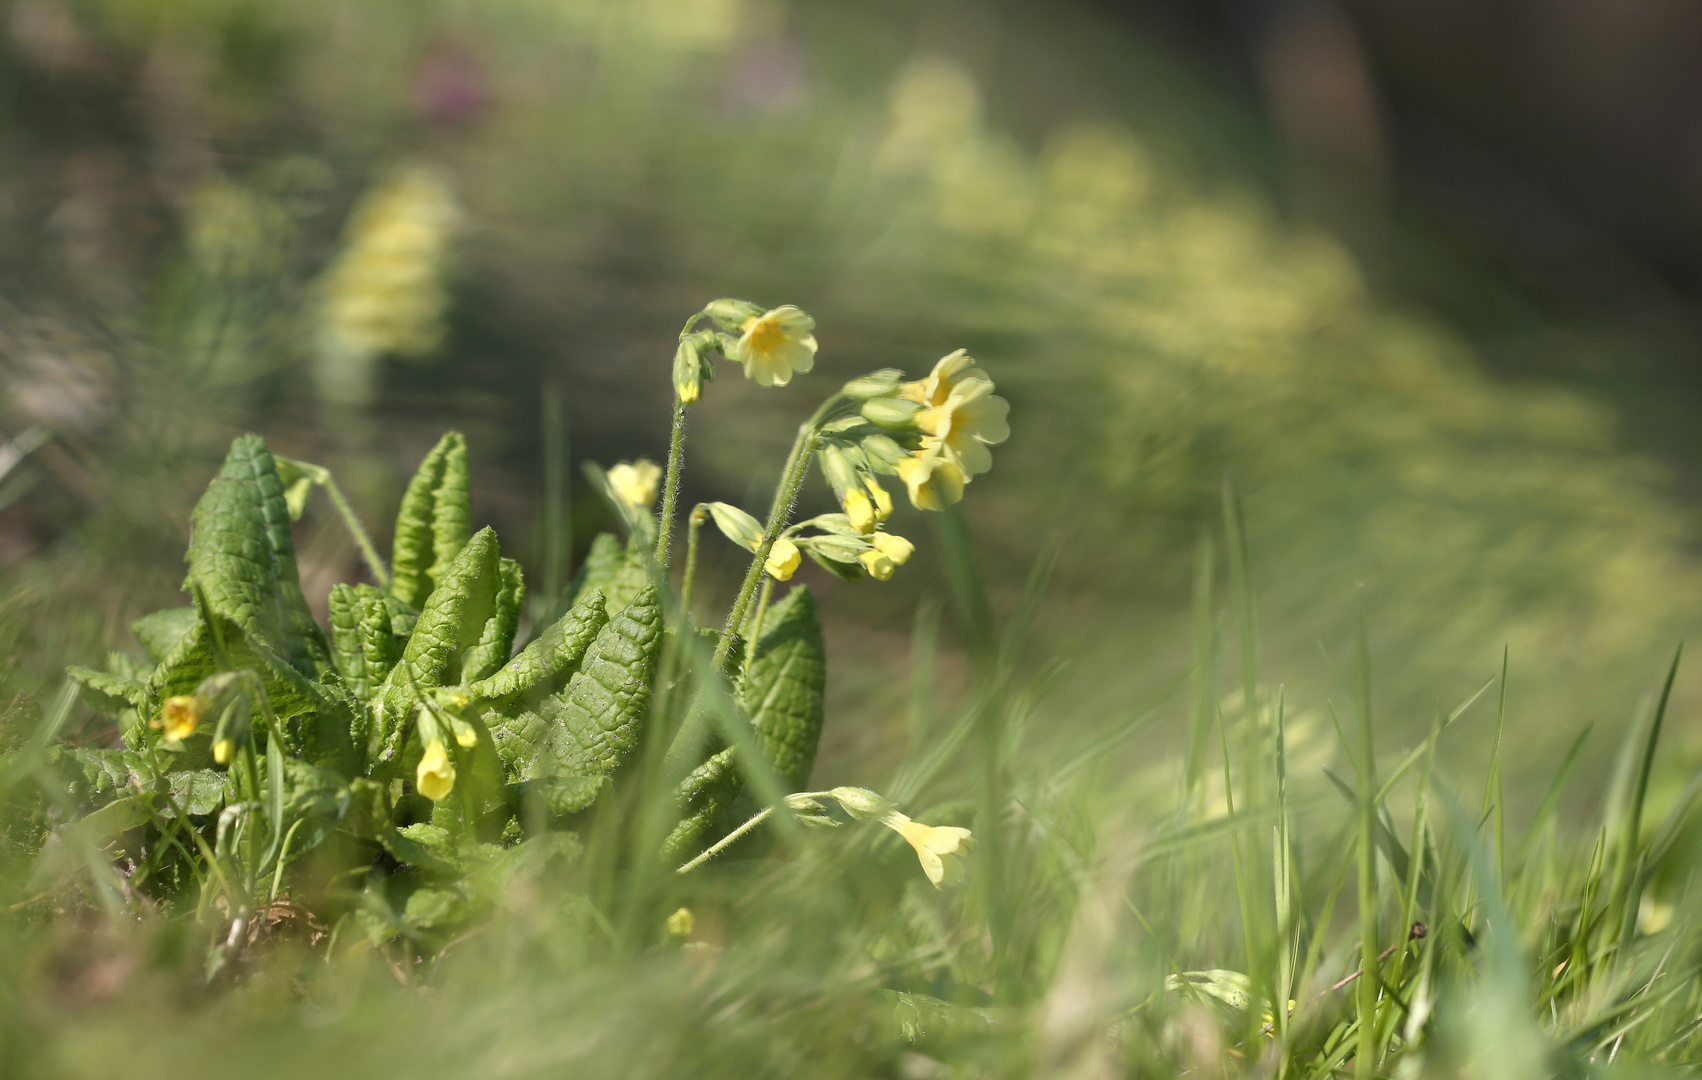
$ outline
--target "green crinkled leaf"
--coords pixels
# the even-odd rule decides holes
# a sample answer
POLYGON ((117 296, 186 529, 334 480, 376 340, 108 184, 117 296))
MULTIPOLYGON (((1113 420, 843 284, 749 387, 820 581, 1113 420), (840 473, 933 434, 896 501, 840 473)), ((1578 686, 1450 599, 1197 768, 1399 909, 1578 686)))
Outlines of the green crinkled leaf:
POLYGON ((636 745, 649 700, 662 628, 662 612, 656 587, 647 586, 597 634, 566 689, 543 702, 538 713, 548 726, 545 747, 553 760, 555 774, 611 775, 636 745))
POLYGON ((645 550, 631 543, 623 544, 612 534, 602 533, 595 538, 573 587, 574 601, 596 589, 602 589, 609 611, 614 612, 624 609, 650 582, 645 550))
POLYGON ((479 641, 464 658, 461 678, 463 682, 474 683, 483 680, 503 667, 510 658, 523 604, 525 590, 519 563, 505 558, 499 561, 500 584, 496 598, 495 612, 486 623, 479 641))
POLYGON ((459 890, 442 888, 422 887, 411 893, 407 900, 402 914, 403 922, 409 930, 417 932, 454 926, 464 921, 470 913, 470 907, 467 900, 459 890))
POLYGON ((608 622, 604 597, 600 589, 593 589, 572 609, 548 627, 495 674, 468 687, 474 698, 499 703, 515 702, 534 697, 539 699, 560 689, 580 662, 593 639, 608 622))
MULTIPOLYGON (((224 805, 229 793, 228 776, 225 772, 213 769, 198 769, 171 773, 166 776, 173 802, 188 815, 201 816, 212 814, 224 805)), ((173 815, 171 805, 161 798, 158 813, 163 818, 170 819, 173 815)))
POLYGON ((156 664, 164 660, 181 639, 192 630, 198 620, 198 614, 194 606, 158 610, 131 623, 131 632, 143 646, 156 664))
POLYGON ((335 663, 344 685, 358 702, 367 702, 404 653, 405 639, 395 633, 388 596, 373 586, 362 584, 352 586, 340 583, 334 586, 329 597, 329 611, 333 634, 335 663))
POLYGON ((118 719, 131 712, 147 709, 147 687, 145 682, 78 666, 69 666, 65 673, 78 684, 84 699, 90 706, 109 718, 118 719))
POLYGON ((307 675, 317 675, 329 666, 329 650, 323 634, 315 622, 300 587, 288 510, 274 460, 259 435, 245 435, 235 439, 223 466, 193 511, 187 587, 199 587, 210 613, 239 627, 256 651, 268 652, 307 675))
POLYGON ((717 817, 730 808, 742 790, 742 782, 735 764, 735 748, 728 747, 713 755, 683 780, 676 794, 683 812, 681 819, 663 843, 663 857, 670 862, 681 862, 703 850, 705 838, 715 824, 717 817))
MULTIPOLYGON (((269 649, 259 648, 236 626, 221 618, 223 646, 232 670, 254 671, 285 737, 285 749, 292 755, 351 776, 359 771, 358 749, 350 738, 356 720, 349 701, 329 686, 313 682, 285 663, 269 649)), ((182 639, 151 677, 148 688, 156 700, 179 694, 193 694, 203 681, 218 671, 209 626, 201 621, 182 639)), ((126 732, 126 742, 135 749, 141 745, 126 732)))
POLYGON ((470 474, 465 438, 458 432, 448 432, 421 463, 407 489, 398 513, 392 552, 392 594, 417 609, 423 609, 429 596, 441 581, 472 536, 470 474))
POLYGON ((377 838, 385 851, 402 864, 416 867, 429 873, 452 876, 460 871, 459 863, 449 845, 445 831, 435 826, 421 824, 407 827, 401 830, 392 827, 379 830, 377 838))
POLYGON ((502 577, 495 531, 485 528, 468 541, 430 595, 401 657, 376 695, 374 712, 375 726, 369 752, 375 760, 391 760, 400 748, 396 737, 404 726, 399 722, 424 692, 460 682, 465 655, 483 640, 487 623, 496 616, 502 577))
POLYGON ((588 809, 611 785, 607 776, 584 776, 564 775, 541 777, 510 785, 508 795, 511 804, 519 810, 524 820, 530 806, 535 799, 537 807, 553 818, 564 818, 588 809))
POLYGON ((798 585, 769 608, 751 665, 741 687, 741 695, 764 756, 792 791, 806 790, 813 767, 823 726, 826 671, 825 647, 813 596, 805 585, 798 585))

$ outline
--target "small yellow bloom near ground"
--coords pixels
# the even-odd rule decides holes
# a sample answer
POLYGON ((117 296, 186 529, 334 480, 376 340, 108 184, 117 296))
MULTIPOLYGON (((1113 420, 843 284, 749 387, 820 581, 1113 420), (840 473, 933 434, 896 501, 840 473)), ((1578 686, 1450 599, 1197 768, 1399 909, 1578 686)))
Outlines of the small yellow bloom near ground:
POLYGON ((670 936, 677 938, 689 937, 695 931, 695 917, 689 908, 681 907, 671 914, 666 921, 666 929, 670 936))
POLYGON ((966 478, 959 464, 944 453, 934 440, 924 438, 922 450, 898 463, 896 467, 897 475, 906 485, 912 505, 924 510, 940 510, 961 500, 966 478))
POLYGON ((784 305, 745 320, 734 349, 734 359, 743 366, 746 376, 763 386, 783 386, 788 384, 794 372, 807 372, 812 369, 818 346, 813 334, 815 323, 813 318, 794 305, 784 305))
POLYGON ((870 576, 880 581, 887 581, 891 579, 897 567, 906 563, 914 552, 914 545, 904 537, 878 531, 868 538, 873 548, 860 554, 858 559, 870 576))
POLYGON ((778 581, 787 581, 801 564, 801 554, 796 545, 790 539, 780 538, 775 541, 765 564, 766 571, 778 581))
POLYGON ((631 463, 621 462, 610 468, 607 474, 608 481, 616 496, 631 506, 646 509, 654 504, 663 470, 659 466, 645 457, 631 463))
POLYGON ((226 738, 216 741, 213 747, 213 755, 215 763, 221 765, 228 765, 234 753, 235 745, 234 740, 226 738))
POLYGON ((439 801, 449 795, 455 783, 456 771, 447 754, 443 741, 439 738, 433 738, 426 747, 416 771, 416 787, 419 793, 434 801, 439 801))
POLYGON ((162 731, 164 739, 170 742, 179 742, 195 732, 209 704, 198 695, 177 695, 168 698, 162 703, 160 716, 149 725, 162 731))

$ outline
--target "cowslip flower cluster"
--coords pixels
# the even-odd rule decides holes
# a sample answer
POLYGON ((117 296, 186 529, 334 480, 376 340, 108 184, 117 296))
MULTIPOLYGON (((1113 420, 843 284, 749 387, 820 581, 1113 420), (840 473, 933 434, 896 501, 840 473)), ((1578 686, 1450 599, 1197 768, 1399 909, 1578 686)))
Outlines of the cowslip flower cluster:
POLYGON ((162 737, 168 742, 180 742, 194 733, 209 708, 209 702, 199 694, 191 695, 176 695, 166 698, 162 703, 159 717, 150 722, 150 727, 162 731, 162 737))

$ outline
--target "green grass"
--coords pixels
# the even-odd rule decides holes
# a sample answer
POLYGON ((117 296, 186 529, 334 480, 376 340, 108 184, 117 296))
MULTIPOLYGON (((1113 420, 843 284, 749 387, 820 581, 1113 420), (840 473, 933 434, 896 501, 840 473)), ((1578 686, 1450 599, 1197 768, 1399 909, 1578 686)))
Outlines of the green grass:
MULTIPOLYGON (((1499 733, 1508 703, 1508 670, 1441 710, 1417 747, 1379 746, 1374 674, 1363 635, 1350 645, 1330 725, 1302 722, 1256 658, 1257 627, 1238 508, 1228 497, 1224 542, 1201 545, 1194 659, 1166 695, 1083 737, 1062 734, 1046 688, 1058 675, 1028 625, 1050 565, 1041 559, 1025 602, 1002 622, 990 618, 959 519, 946 518, 954 620, 976 672, 967 691, 921 730, 893 776, 868 779, 931 823, 966 823, 977 835, 966 886, 936 892, 899 838, 869 822, 826 831, 782 830, 687 877, 637 870, 624 829, 594 829, 563 857, 519 867, 500 887, 494 913, 446 944, 330 942, 287 909, 209 983, 204 958, 228 923, 83 882, 36 898, 17 844, 42 803, 43 740, 74 708, 69 697, 13 708, 7 730, 14 746, 0 779, 11 817, 0 984, 0 1046, 10 1076, 333 1074, 699 1076, 1524 1076, 1678 1074, 1702 1064, 1702 989, 1693 892, 1695 782, 1667 807, 1650 806, 1650 781, 1678 659, 1620 741, 1617 775, 1603 803, 1586 813, 1567 781, 1588 744, 1581 737, 1532 811, 1505 806, 1499 770, 1522 750, 1502 740, 1482 771, 1452 772, 1437 751, 1473 726, 1499 733), (1167 751, 1153 721, 1191 717, 1197 733, 1184 751, 1167 751), (1227 604, 1213 598, 1216 550, 1229 552, 1227 604), (679 906, 693 911, 695 928, 683 941, 664 926, 679 906), (1239 668, 1226 694, 1220 672, 1239 668)), ((937 616, 923 613, 914 645, 914 695, 930 702, 937 616)))

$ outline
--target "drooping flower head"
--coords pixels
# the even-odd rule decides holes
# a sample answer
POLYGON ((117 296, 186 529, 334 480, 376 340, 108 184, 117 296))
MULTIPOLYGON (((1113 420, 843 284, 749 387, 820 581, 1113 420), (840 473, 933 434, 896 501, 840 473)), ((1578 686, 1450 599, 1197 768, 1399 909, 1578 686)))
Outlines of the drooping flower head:
POLYGON ((866 820, 878 820, 904 838, 914 849, 925 873, 935 886, 961 881, 965 875, 961 859, 970 849, 973 840, 971 830, 962 827, 930 826, 913 820, 899 811, 880 795, 864 788, 839 787, 825 793, 837 801, 845 811, 855 818, 866 820))
POLYGON ((432 738, 427 745, 416 770, 415 785, 418 792, 434 802, 441 800, 451 794, 456 778, 456 771, 448 756, 443 740, 439 738, 432 738))
POLYGON ((936 887, 961 882, 966 875, 961 858, 969 852, 972 841, 972 831, 964 827, 930 826, 914 821, 902 813, 893 811, 881 819, 883 823, 896 832, 912 846, 926 875, 936 887))
POLYGON ((741 333, 735 344, 733 358, 743 366, 746 376, 763 386, 783 386, 788 384, 794 372, 807 372, 812 369, 818 346, 813 334, 815 320, 793 304, 779 307, 745 319, 740 328, 741 333))
POLYGON ((620 462, 608 470, 607 476, 610 487, 618 498, 629 505, 645 510, 654 503, 662 473, 661 467, 646 458, 641 458, 632 463, 620 462))

